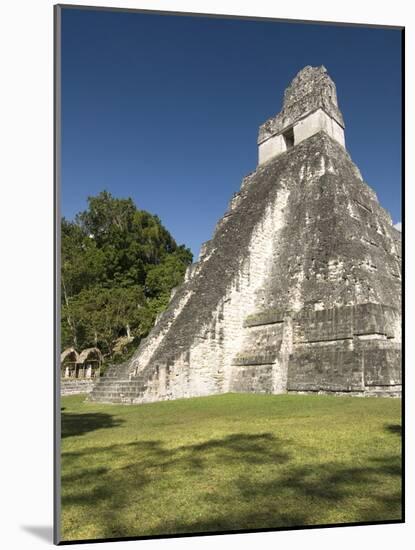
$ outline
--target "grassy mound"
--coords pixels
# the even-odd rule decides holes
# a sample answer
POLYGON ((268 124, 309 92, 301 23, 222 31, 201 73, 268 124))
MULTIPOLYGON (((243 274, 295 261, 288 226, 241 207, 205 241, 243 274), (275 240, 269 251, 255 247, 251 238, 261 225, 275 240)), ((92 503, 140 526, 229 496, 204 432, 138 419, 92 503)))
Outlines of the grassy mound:
POLYGON ((86 403, 84 396, 62 397, 62 540, 71 540, 247 529, 275 528, 306 525, 394 520, 401 519, 401 452, 400 399, 286 395, 227 394, 216 396, 133 406, 123 406, 86 403))

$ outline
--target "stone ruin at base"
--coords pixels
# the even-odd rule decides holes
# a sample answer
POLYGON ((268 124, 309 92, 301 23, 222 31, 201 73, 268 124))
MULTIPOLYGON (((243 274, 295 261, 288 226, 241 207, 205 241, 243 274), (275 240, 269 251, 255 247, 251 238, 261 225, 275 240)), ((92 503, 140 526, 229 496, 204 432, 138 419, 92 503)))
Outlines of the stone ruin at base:
POLYGON ((72 347, 64 350, 61 354, 61 366, 60 395, 69 395, 83 393, 90 393, 93 389, 95 383, 99 380, 101 367, 103 361, 103 357, 100 350, 96 347, 84 349, 80 354, 72 347))
POLYGON ((121 366, 113 366, 94 388, 90 398, 94 401, 136 403, 233 392, 326 392, 356 395, 399 395, 401 388, 401 235, 392 225, 390 216, 379 204, 375 193, 364 181, 345 148, 343 119, 338 107, 335 86, 324 67, 306 67, 298 73, 285 93, 282 111, 259 128, 259 165, 255 171, 243 179, 240 191, 234 195, 225 214, 217 225, 212 239, 203 246, 199 261, 189 267, 183 284, 173 293, 168 307, 131 360, 121 366))

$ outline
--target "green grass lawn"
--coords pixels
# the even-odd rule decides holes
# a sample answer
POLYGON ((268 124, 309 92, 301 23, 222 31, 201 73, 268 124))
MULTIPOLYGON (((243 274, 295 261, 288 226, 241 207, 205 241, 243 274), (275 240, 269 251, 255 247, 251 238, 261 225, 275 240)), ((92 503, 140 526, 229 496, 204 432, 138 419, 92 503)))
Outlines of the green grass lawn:
POLYGON ((287 395, 226 394, 217 396, 131 406, 108 405, 85 402, 85 396, 62 397, 62 540, 68 540, 264 528, 389 520, 399 520, 401 516, 401 401, 396 399, 287 395))

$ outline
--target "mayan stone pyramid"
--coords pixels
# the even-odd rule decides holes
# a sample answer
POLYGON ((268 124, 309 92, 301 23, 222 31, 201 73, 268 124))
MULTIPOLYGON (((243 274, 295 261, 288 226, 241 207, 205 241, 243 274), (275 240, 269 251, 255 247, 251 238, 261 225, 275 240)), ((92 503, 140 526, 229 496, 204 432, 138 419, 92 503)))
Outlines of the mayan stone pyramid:
POLYGON ((227 211, 217 224, 212 239, 204 244, 198 260, 188 268, 184 283, 173 292, 168 308, 158 319, 150 334, 127 363, 111 367, 95 387, 90 398, 96 401, 136 403, 231 392, 326 392, 356 395, 399 395, 401 388, 401 293, 400 232, 393 227, 390 216, 379 204, 375 193, 364 181, 345 148, 343 118, 338 106, 335 86, 324 67, 308 67, 299 72, 285 92, 282 111, 259 127, 259 163, 257 169, 243 179, 240 191, 233 196, 227 211))

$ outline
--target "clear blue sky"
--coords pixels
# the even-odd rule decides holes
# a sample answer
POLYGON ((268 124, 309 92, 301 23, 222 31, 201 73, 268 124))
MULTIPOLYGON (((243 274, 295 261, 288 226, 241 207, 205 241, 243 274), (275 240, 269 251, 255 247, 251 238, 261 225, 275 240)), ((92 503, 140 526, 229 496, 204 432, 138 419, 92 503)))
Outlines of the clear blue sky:
POLYGON ((382 205, 391 213, 394 223, 401 220, 401 36, 399 30, 296 24, 271 21, 239 20, 71 9, 63 9, 62 22, 62 214, 70 219, 87 205, 86 198, 106 189, 116 196, 133 198, 138 207, 157 214, 179 244, 186 243, 197 257, 201 242, 210 239, 217 220, 222 216, 233 193, 239 190, 242 177, 256 168, 258 126, 281 109, 284 90, 298 71, 306 65, 325 65, 336 84, 340 108, 345 119, 346 146, 366 181, 375 189, 382 205))

